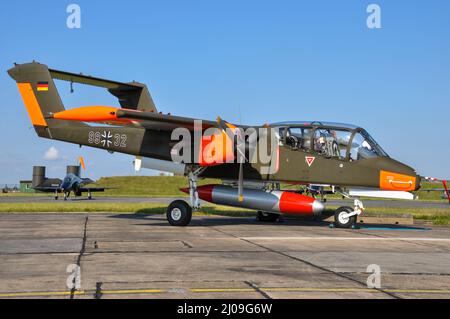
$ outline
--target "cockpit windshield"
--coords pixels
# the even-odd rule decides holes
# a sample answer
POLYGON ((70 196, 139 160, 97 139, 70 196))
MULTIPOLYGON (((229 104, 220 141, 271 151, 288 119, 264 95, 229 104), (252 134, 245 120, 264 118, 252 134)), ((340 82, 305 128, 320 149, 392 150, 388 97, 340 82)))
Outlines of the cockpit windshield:
POLYGON ((311 122, 302 122, 290 123, 284 122, 278 124, 277 131, 281 144, 294 150, 317 153, 326 157, 331 157, 343 160, 358 161, 356 160, 378 157, 389 157, 386 153, 365 130, 351 125, 335 123, 311 122))
POLYGON ((350 153, 350 157, 352 160, 356 160, 377 157, 387 157, 387 154, 374 140, 365 130, 361 130, 354 135, 351 145, 350 153))

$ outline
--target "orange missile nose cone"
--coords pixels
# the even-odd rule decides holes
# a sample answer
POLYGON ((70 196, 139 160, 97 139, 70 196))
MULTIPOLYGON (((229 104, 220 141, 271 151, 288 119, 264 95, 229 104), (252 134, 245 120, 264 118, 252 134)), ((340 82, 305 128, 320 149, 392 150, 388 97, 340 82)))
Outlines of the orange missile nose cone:
POLYGON ((189 194, 189 188, 185 187, 187 188, 180 188, 180 191, 185 192, 183 193, 189 194))
MULTIPOLYGON (((215 185, 205 185, 197 187, 197 192, 200 199, 210 202, 212 202, 212 195, 215 185)), ((187 194, 190 194, 190 189, 188 188, 180 188, 180 192, 181 191, 187 194)))

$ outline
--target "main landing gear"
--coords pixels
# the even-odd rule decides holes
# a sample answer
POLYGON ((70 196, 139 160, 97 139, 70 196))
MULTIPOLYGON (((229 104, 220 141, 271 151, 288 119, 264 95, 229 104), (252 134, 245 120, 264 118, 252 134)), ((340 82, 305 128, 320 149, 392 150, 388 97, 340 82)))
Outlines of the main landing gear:
POLYGON ((176 200, 169 205, 167 209, 166 216, 169 223, 173 226, 186 226, 190 223, 192 216, 192 209, 190 205, 186 202, 182 200, 176 200))
POLYGON ((348 206, 344 206, 339 208, 335 211, 335 215, 334 217, 335 221, 334 225, 338 228, 350 228, 356 224, 357 218, 364 210, 364 208, 363 204, 360 200, 356 199, 354 201, 354 208, 348 206))
POLYGON ((200 168, 194 171, 193 171, 188 174, 189 182, 189 188, 190 204, 183 200, 176 200, 171 203, 168 207, 166 212, 166 216, 168 221, 170 225, 175 226, 187 226, 191 222, 192 216, 192 210, 196 211, 200 209, 200 200, 198 195, 197 186, 197 182, 198 176, 205 168, 200 168))

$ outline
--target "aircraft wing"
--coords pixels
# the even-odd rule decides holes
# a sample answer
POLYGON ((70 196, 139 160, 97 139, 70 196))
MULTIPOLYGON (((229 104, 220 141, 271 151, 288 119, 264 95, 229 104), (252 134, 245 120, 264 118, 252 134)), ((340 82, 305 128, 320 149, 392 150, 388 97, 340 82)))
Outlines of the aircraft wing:
POLYGON ((58 192, 62 192, 62 189, 58 186, 49 186, 47 187, 33 187, 33 189, 42 192, 53 192, 53 193, 57 191, 58 192))
MULTIPOLYGON (((184 117, 152 112, 106 106, 88 106, 65 110, 49 115, 48 118, 70 121, 87 122, 124 126, 134 126, 167 131, 171 131, 176 128, 183 127, 193 131, 197 120, 200 125, 200 120, 203 129, 214 127, 219 129, 223 129, 223 125, 228 122, 220 120, 216 121, 195 119, 195 118, 184 117)), ((239 126, 244 129, 249 126, 239 126)))
MULTIPOLYGON (((195 123, 197 119, 163 114, 152 112, 104 106, 86 106, 67 110, 55 113, 48 116, 50 118, 64 120, 84 122, 91 122, 103 124, 107 124, 125 126, 138 126, 146 128, 170 131, 178 127, 183 127, 193 131, 195 123)), ((218 127, 217 121, 202 120, 202 130, 211 127, 218 127)))
POLYGON ((91 184, 95 183, 96 182, 89 178, 82 178, 82 180, 84 184, 84 185, 91 184))
MULTIPOLYGON (((124 109, 118 109, 116 113, 116 117, 123 120, 132 122, 134 121, 140 123, 144 127, 149 128, 153 128, 170 131, 178 127, 183 127, 189 129, 190 131, 194 130, 195 122, 200 120, 192 118, 176 116, 150 112, 141 112, 132 110, 124 109)), ((202 130, 213 127, 218 127, 218 123, 215 121, 205 120, 201 120, 202 130)))
POLYGON ((80 187, 78 190, 81 192, 104 192, 105 190, 105 188, 99 187, 80 187))

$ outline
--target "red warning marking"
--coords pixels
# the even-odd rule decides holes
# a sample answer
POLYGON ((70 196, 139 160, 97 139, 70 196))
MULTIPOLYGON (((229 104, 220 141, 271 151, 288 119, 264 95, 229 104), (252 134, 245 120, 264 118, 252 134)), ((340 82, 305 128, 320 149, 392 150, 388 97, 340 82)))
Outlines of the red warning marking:
POLYGON ((305 158, 306 162, 307 163, 310 168, 315 160, 315 157, 310 156, 306 156, 305 158))

